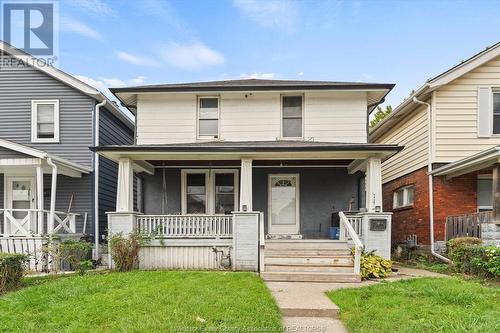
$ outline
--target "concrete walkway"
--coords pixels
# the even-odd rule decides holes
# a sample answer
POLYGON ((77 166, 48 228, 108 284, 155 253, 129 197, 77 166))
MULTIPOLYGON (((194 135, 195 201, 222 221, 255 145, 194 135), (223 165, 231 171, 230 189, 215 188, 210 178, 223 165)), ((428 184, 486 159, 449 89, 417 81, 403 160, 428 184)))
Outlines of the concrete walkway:
MULTIPOLYGON (((339 319, 339 309, 324 293, 328 291, 344 288, 357 288, 379 283, 379 281, 372 280, 359 283, 319 283, 297 282, 266 282, 281 311, 283 318, 283 324, 290 332, 326 332, 341 333, 348 332, 347 330, 339 319)), ((411 278, 422 277, 446 277, 444 275, 414 268, 397 267, 400 272, 394 273, 385 281, 394 281, 411 278)))

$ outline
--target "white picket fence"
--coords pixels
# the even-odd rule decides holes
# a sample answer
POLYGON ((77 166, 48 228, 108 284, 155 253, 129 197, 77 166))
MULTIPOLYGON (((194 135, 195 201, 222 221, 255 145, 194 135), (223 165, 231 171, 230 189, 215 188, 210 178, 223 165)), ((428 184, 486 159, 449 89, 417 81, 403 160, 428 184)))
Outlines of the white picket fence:
POLYGON ((137 226, 139 233, 150 235, 160 238, 213 238, 217 239, 226 238, 232 238, 232 215, 141 215, 137 217, 137 226))

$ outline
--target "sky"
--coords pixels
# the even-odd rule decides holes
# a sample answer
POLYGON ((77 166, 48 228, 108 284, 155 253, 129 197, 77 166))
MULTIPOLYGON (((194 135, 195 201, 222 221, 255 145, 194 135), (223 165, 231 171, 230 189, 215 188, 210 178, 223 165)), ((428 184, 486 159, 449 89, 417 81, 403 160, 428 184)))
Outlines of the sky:
POLYGON ((500 0, 448 1, 405 1, 267 0, 161 0, 65 0, 59 2, 59 60, 58 67, 103 90, 110 87, 163 83, 203 81, 226 79, 254 78, 377 82, 397 84, 386 100, 386 105, 396 106, 415 89, 419 88, 425 81, 500 40, 500 0))

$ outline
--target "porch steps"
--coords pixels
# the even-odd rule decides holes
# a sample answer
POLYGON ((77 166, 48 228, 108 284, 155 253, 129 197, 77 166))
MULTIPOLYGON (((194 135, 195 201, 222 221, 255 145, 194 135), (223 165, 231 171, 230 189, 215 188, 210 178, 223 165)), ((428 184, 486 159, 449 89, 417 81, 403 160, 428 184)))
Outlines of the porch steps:
POLYGON ((358 282, 361 280, 359 274, 354 274, 354 261, 347 243, 343 241, 321 240, 270 240, 265 242, 264 255, 264 272, 260 272, 263 279, 267 281, 298 282, 358 282))

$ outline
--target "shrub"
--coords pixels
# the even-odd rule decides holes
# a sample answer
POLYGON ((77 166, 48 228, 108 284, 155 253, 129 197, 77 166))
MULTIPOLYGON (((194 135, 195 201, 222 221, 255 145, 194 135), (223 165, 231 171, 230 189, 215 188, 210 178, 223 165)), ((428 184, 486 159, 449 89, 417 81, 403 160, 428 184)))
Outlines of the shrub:
POLYGON ((460 237, 448 241, 448 253, 455 269, 458 271, 466 273, 472 273, 472 267, 470 266, 472 257, 470 257, 474 255, 473 247, 476 247, 482 244, 482 240, 478 238, 470 237, 460 237))
POLYGON ((140 248, 144 241, 140 234, 134 233, 130 234, 127 238, 124 238, 122 233, 119 233, 112 236, 109 241, 110 243, 111 255, 115 265, 116 270, 123 272, 124 271, 129 271, 138 267, 138 256, 140 248))
POLYGON ((448 241, 448 251, 450 254, 455 250, 465 246, 474 245, 481 245, 483 241, 479 238, 473 237, 457 237, 459 238, 455 238, 448 241))
POLYGON ((28 259, 27 255, 22 254, 18 254, 0 253, 0 293, 17 288, 19 286, 26 267, 26 262, 28 259))
POLYGON ((60 259, 67 262, 70 266, 72 270, 79 271, 79 267, 83 261, 88 261, 91 257, 91 253, 93 245, 88 242, 75 240, 71 239, 67 239, 59 245, 59 251, 60 259))
POLYGON ((83 260, 82 262, 81 260, 75 268, 76 272, 80 275, 85 275, 86 272, 94 268, 94 263, 90 260, 83 260))
POLYGON ((392 271, 392 261, 383 258, 374 254, 375 251, 371 251, 367 253, 363 252, 361 256, 361 276, 363 279, 376 278, 384 278, 390 275, 392 271))

